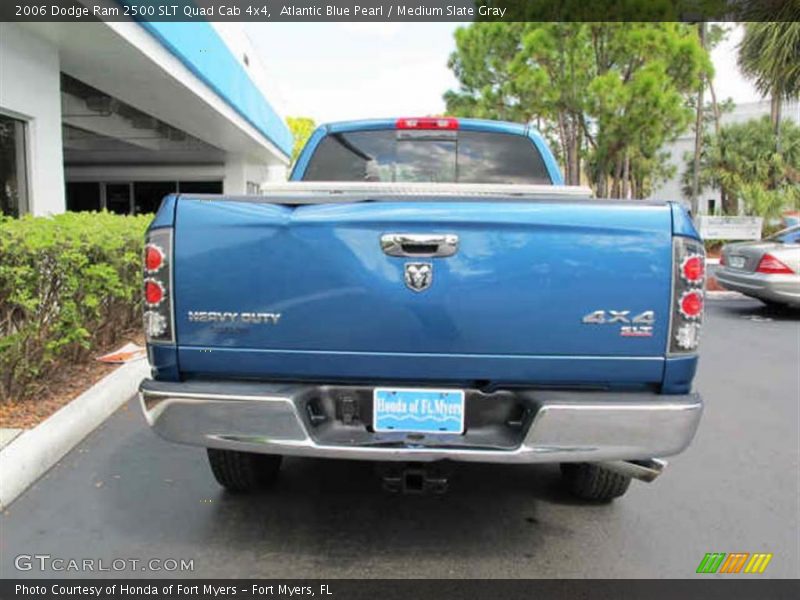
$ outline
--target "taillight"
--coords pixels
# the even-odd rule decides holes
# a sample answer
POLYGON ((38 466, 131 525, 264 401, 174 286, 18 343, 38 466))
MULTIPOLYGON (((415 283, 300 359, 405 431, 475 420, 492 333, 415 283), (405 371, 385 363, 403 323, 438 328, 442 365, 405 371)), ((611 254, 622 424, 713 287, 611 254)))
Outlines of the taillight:
POLYGON ((145 268, 148 272, 153 273, 157 272, 164 264, 164 251, 158 246, 154 244, 147 244, 145 248, 145 261, 144 259, 145 268))
POLYGON ((683 261, 681 265, 681 277, 686 281, 690 283, 701 283, 705 275, 705 261, 704 256, 698 255, 688 255, 683 261))
POLYGON ((144 282, 143 286, 144 302, 144 327, 146 338, 149 343, 174 343, 174 324, 172 294, 172 271, 171 267, 172 245, 172 229, 164 228, 148 232, 144 252, 144 282))
POLYGON ((397 119, 395 125, 396 129, 427 129, 456 130, 460 127, 457 118, 447 117, 421 117, 419 118, 401 118, 397 119))
POLYGON ((785 264, 769 253, 763 255, 756 269, 756 272, 767 274, 794 274, 794 271, 785 264))
POLYGON ((703 308, 703 296, 701 290, 694 290, 683 293, 679 301, 679 309, 682 315, 687 319, 697 319, 701 316, 703 308))
POLYGON ((694 353, 698 347, 704 307, 705 279, 705 251, 702 243, 697 240, 676 236, 673 241, 672 308, 670 326, 670 335, 668 349, 670 354, 694 353))
POLYGON ((145 302, 150 307, 157 307, 165 299, 165 291, 163 285, 158 280, 152 279, 147 279, 145 282, 145 302))

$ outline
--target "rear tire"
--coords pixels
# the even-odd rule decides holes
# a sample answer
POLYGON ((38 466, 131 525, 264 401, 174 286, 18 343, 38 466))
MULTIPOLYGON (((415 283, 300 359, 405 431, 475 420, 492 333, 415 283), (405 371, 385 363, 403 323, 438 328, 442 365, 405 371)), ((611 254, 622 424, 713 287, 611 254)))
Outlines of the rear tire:
POLYGON ((279 472, 283 456, 252 453, 208 448, 207 451, 209 463, 213 474, 218 483, 231 492, 247 492, 266 488, 275 482, 279 472))
POLYGON ((561 467, 562 477, 567 489, 575 496, 581 499, 602 502, 607 502, 623 495, 627 490, 631 482, 631 478, 595 464, 585 463, 563 463, 561 467))
POLYGON ((768 310, 778 312, 787 311, 792 307, 788 304, 775 301, 771 300, 767 300, 759 298, 760 301, 766 306, 768 310))

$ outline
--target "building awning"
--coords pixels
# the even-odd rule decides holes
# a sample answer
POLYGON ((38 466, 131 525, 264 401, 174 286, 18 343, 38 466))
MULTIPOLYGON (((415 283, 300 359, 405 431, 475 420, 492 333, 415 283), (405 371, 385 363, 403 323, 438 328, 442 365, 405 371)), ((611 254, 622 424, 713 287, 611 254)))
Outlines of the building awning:
POLYGON ((163 122, 229 154, 241 156, 256 163, 268 165, 288 165, 292 144, 292 135, 283 120, 210 23, 151 23, 127 22, 27 23, 23 24, 58 47, 61 71, 163 122))

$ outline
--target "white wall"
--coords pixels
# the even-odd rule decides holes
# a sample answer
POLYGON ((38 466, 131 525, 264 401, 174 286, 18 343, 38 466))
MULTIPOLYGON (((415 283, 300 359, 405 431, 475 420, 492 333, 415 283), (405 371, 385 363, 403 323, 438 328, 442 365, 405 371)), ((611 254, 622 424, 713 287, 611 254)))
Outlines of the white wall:
POLYGON ((285 182, 287 179, 289 174, 289 170, 286 166, 282 165, 274 165, 269 167, 268 171, 267 182, 285 182))
POLYGON ((262 184, 268 181, 286 181, 286 168, 282 165, 271 165, 257 164, 240 155, 230 154, 226 160, 224 171, 223 188, 223 194, 238 194, 256 193, 262 184))
POLYGON ((674 141, 666 145, 662 150, 667 151, 669 154, 667 161, 669 165, 675 167, 674 175, 669 179, 661 183, 653 191, 649 197, 651 199, 662 200, 681 201, 683 198, 681 179, 686 168, 684 157, 687 152, 693 152, 694 148, 694 135, 686 133, 674 141))
POLYGON ((57 49, 49 43, 12 23, 0 22, 0 112, 27 122, 28 201, 31 213, 41 215, 64 212, 65 208, 61 122, 60 75, 59 53, 57 49))

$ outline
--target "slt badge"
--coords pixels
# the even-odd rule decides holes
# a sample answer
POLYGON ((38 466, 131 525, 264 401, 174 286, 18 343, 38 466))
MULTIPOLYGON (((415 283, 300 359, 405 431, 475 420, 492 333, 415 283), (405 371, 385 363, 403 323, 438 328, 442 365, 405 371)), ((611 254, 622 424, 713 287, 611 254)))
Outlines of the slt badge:
POLYGON ((430 287, 433 275, 433 265, 429 262, 411 262, 405 263, 404 272, 404 279, 407 287, 413 291, 420 292, 430 287))

